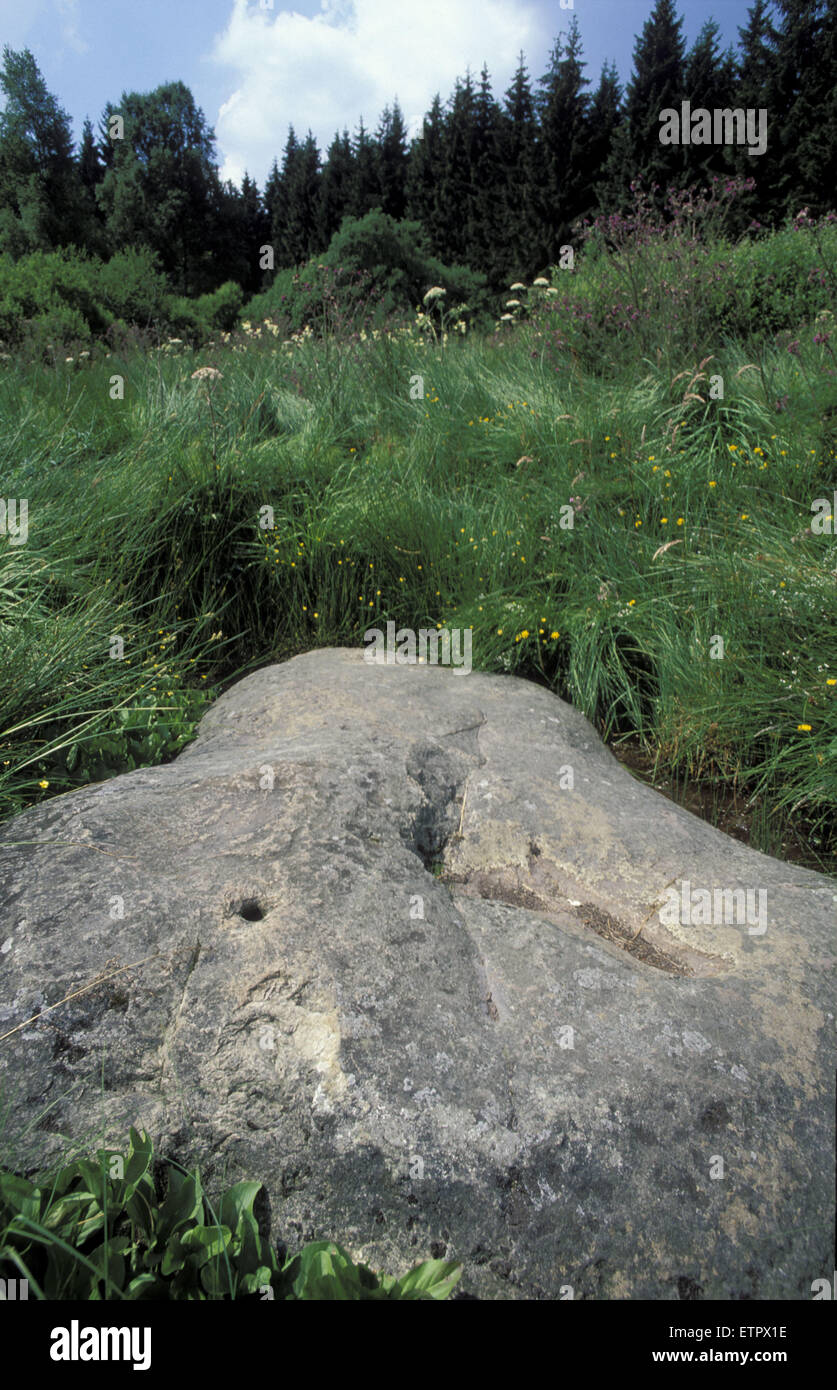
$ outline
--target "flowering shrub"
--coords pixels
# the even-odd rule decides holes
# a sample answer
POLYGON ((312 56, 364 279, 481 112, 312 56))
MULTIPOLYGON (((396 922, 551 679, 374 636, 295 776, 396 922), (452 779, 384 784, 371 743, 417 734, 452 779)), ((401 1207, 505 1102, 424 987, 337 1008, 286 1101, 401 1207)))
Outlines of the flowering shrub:
POLYGON ((531 305, 533 325, 551 364, 560 369, 570 348, 588 365, 601 364, 602 336, 617 359, 641 353, 669 356, 675 351, 697 352, 708 336, 719 332, 746 337, 769 335, 804 320, 812 321, 833 299, 837 231, 833 214, 818 223, 802 215, 783 232, 762 239, 750 235, 733 246, 718 235, 727 220, 730 204, 752 191, 753 180, 715 178, 708 190, 669 191, 661 212, 649 192, 634 184, 634 206, 628 214, 614 213, 581 222, 575 230, 584 250, 577 273, 571 276, 552 271, 557 294, 531 305))

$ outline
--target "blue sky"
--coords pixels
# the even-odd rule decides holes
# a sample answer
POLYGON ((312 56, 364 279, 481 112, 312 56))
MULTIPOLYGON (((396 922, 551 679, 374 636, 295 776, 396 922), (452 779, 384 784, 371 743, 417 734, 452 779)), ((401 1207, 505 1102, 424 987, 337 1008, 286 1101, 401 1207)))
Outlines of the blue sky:
MULTIPOLYGON (((623 83, 629 74, 635 37, 653 7, 653 0, 573 0, 573 10, 562 8, 560 0, 321 0, 296 0, 295 7, 265 0, 0 0, 0 42, 33 51, 48 86, 72 116, 77 137, 86 114, 96 123, 107 100, 117 103, 123 90, 149 90, 163 82, 181 78, 190 88, 215 130, 222 174, 238 181, 246 167, 262 184, 274 154, 280 157, 291 121, 302 135, 310 125, 323 151, 337 127, 354 129, 360 117, 374 128, 384 105, 397 95, 411 127, 418 123, 437 89, 446 100, 456 76, 488 66, 495 94, 501 96, 509 84, 522 48, 533 80, 545 71, 553 41, 575 13, 581 30, 588 76, 595 84, 604 60, 615 59, 623 83)), ((719 22, 725 42, 734 43, 752 0, 678 0, 689 42, 710 15, 719 22)))

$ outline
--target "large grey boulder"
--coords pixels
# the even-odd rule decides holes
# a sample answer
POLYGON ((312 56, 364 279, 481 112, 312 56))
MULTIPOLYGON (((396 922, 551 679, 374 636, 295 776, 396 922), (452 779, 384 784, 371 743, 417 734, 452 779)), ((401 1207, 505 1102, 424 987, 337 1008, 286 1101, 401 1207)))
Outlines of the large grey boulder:
POLYGON ((204 717, 197 740, 170 766, 135 772, 30 809, 0 832, 0 1101, 7 1106, 2 1159, 29 1167, 50 1157, 68 1134, 125 1142, 129 1123, 148 1129, 158 1147, 220 1183, 251 1176, 267 1185, 273 1236, 289 1243, 335 1237, 366 1263, 398 1273, 431 1254, 464 1261, 463 1289, 488 1298, 810 1299, 812 1282, 832 1274, 835 882, 746 849, 635 780, 614 760, 583 716, 544 689, 523 681, 422 665, 368 665, 359 650, 317 650, 241 680, 204 717), (22 1029, 17 1026, 70 994, 76 996, 22 1029))

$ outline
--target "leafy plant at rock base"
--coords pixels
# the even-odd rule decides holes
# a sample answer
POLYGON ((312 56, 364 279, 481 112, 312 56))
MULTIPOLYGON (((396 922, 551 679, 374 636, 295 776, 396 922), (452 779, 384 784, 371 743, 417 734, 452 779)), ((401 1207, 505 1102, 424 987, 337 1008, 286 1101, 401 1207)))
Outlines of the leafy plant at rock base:
POLYGON ((220 1300, 254 1296, 282 1300, 441 1300, 448 1297, 461 1276, 461 1265, 437 1260, 424 1261, 400 1278, 377 1273, 353 1259, 338 1243, 326 1241, 311 1242, 282 1263, 260 1231, 253 1207, 262 1184, 244 1180, 224 1191, 215 1209, 205 1194, 198 1169, 188 1172, 170 1160, 166 1197, 159 1199, 152 1170, 152 1140, 132 1127, 127 1158, 112 1150, 98 1150, 96 1160, 80 1158, 35 1182, 0 1168, 0 1277, 26 1278, 36 1297, 49 1300, 220 1300))
POLYGON ((208 703, 205 692, 188 689, 174 689, 164 708, 154 704, 116 710, 113 717, 116 728, 73 743, 67 751, 64 761, 68 772, 74 773, 74 784, 100 781, 117 774, 145 766, 155 766, 176 756, 194 736, 196 726, 208 703))

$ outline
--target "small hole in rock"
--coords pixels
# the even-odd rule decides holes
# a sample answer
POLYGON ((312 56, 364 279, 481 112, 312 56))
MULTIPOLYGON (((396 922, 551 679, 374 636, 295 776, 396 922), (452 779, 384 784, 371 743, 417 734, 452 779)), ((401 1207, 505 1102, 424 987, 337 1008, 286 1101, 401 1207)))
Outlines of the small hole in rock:
POLYGON ((243 901, 239 910, 240 917, 247 921, 258 921, 263 919, 264 915, 264 911, 258 902, 253 899, 248 899, 243 901))

